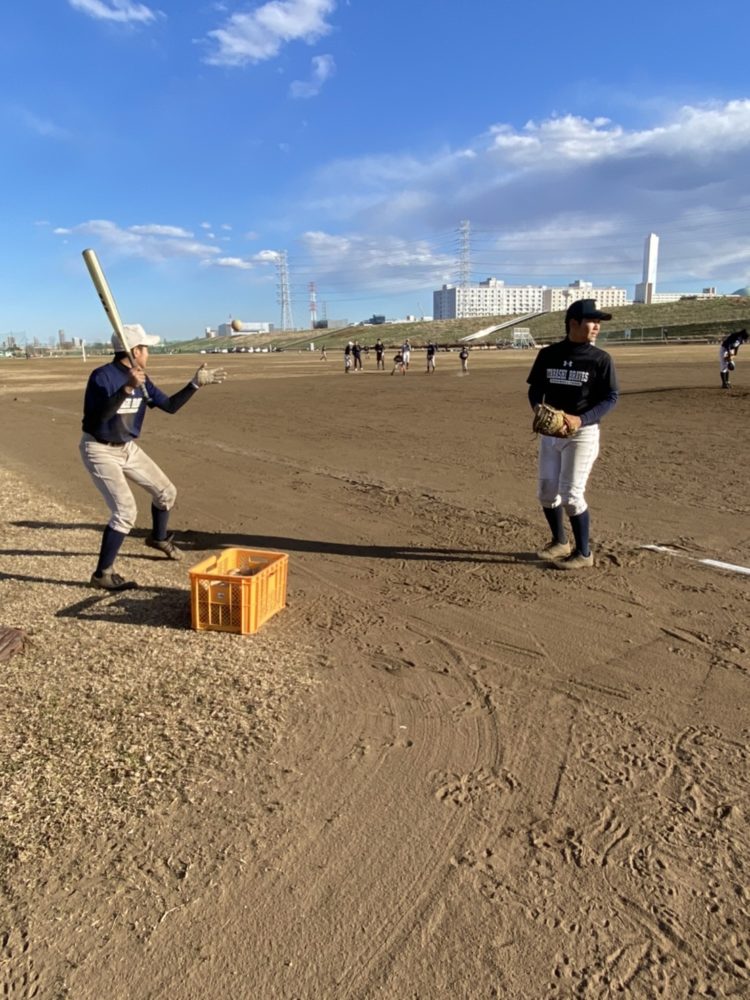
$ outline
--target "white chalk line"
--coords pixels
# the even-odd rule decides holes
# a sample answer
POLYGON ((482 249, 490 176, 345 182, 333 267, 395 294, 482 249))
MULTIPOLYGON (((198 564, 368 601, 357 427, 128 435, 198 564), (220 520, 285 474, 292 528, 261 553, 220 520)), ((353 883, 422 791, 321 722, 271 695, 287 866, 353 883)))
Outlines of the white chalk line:
POLYGON ((711 559, 694 557, 669 547, 652 544, 638 546, 642 549, 668 554, 706 565, 715 568, 750 576, 750 567, 747 567, 711 559))

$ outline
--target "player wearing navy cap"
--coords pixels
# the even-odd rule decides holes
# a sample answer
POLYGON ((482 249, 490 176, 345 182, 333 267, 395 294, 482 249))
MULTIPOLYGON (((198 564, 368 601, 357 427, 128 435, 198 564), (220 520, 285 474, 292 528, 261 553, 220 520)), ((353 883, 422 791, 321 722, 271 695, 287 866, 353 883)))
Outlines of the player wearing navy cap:
POLYGON ((568 309, 565 320, 566 338, 539 350, 528 377, 528 398, 533 409, 543 402, 564 412, 567 432, 564 437, 540 436, 537 495, 553 537, 540 553, 560 568, 574 570, 592 567, 594 561, 589 542, 590 520, 585 491, 588 479, 599 452, 599 422, 617 401, 619 393, 614 365, 610 355, 595 346, 602 321, 611 320, 611 314, 598 310, 594 298, 575 301, 568 309), (575 544, 572 548, 566 534, 563 513, 568 515, 575 544))
POLYGON ((111 591, 130 589, 136 585, 114 572, 113 566, 122 543, 134 525, 137 513, 136 504, 129 484, 134 483, 144 488, 152 498, 152 531, 145 544, 172 559, 180 559, 180 554, 167 530, 168 517, 176 498, 176 489, 160 468, 136 443, 142 428, 147 406, 175 414, 202 385, 225 381, 226 373, 223 369, 208 369, 204 363, 188 384, 170 397, 154 384, 146 374, 149 347, 159 343, 159 338, 146 333, 142 326, 136 324, 123 327, 126 344, 121 344, 117 334, 113 337, 114 361, 94 370, 89 377, 85 393, 80 452, 85 466, 112 514, 103 534, 98 563, 90 581, 92 586, 111 591))

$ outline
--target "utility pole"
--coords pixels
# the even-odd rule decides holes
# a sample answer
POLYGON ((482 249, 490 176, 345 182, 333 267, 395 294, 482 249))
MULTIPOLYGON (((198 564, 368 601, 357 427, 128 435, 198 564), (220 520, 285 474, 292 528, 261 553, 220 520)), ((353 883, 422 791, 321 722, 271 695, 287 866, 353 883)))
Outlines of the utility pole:
POLYGON ((470 220, 462 220, 459 225, 458 287, 456 291, 456 318, 462 318, 469 315, 468 305, 471 276, 471 248, 470 244, 471 228, 470 220))
POLYGON ((282 331, 289 331, 294 329, 289 282, 288 259, 287 250, 277 252, 276 263, 278 274, 278 300, 281 306, 281 325, 282 331))
POLYGON ((462 289, 468 289, 471 279, 471 248, 470 244, 471 232, 471 224, 469 220, 462 220, 459 225, 459 259, 458 264, 459 284, 462 289))

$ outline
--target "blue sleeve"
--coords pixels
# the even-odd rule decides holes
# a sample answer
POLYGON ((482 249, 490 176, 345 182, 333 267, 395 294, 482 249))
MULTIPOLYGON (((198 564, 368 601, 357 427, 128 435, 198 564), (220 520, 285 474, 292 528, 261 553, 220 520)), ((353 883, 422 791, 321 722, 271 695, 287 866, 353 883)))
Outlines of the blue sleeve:
POLYGON ((176 413, 198 390, 192 383, 188 383, 187 385, 171 396, 168 396, 147 378, 146 383, 147 390, 151 399, 151 406, 158 408, 170 414, 176 413))
POLYGON ((598 423, 617 403, 619 396, 619 387, 615 367, 611 358, 608 355, 601 374, 602 384, 602 398, 589 409, 580 414, 582 427, 598 423))
POLYGON ((619 393, 616 389, 612 389, 604 400, 581 415, 581 425, 586 426, 600 422, 603 417, 614 407, 619 397, 619 393))

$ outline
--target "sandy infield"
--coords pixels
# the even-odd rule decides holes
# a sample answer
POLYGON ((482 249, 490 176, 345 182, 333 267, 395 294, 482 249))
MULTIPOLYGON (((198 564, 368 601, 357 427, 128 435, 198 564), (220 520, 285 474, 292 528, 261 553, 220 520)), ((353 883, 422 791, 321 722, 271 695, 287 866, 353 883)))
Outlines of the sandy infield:
MULTIPOLYGON (((0 847, 3 996, 14 998, 238 998, 424 1000, 459 998, 741 997, 750 992, 750 841, 747 798, 750 664, 750 578, 699 560, 750 566, 750 480, 745 443, 750 414, 750 360, 739 362, 732 391, 721 393, 714 346, 614 349, 622 387, 621 403, 602 425, 602 453, 588 485, 597 568, 582 574, 556 573, 533 556, 547 537, 535 499, 536 446, 524 390, 530 352, 471 352, 470 374, 462 378, 457 353, 439 353, 435 375, 426 376, 423 352, 415 352, 406 377, 375 372, 372 357, 361 374, 345 376, 339 354, 222 355, 231 381, 204 389, 178 415, 148 414, 142 444, 174 480, 180 496, 171 522, 186 560, 171 564, 143 546, 149 502, 139 493, 140 520, 117 565, 142 589, 112 597, 87 588, 106 513, 77 456, 82 394, 93 361, 0 362, 0 491, 3 531, 0 565, 0 623, 29 631, 26 650, 0 665, 0 847), (288 607, 252 637, 190 632, 187 567, 227 545, 278 549, 290 555, 288 607), (675 554, 646 551, 647 543, 670 546, 675 554)), ((149 373, 171 392, 193 375, 196 357, 153 357, 149 373)))

